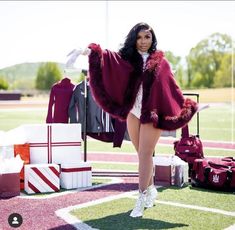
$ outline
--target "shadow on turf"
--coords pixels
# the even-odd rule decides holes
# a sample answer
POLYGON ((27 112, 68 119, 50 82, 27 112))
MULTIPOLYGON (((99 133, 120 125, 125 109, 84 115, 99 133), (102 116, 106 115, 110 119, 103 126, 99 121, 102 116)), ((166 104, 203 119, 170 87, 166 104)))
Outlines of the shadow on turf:
POLYGON ((63 225, 52 228, 47 229, 49 230, 74 230, 78 229, 72 226, 73 225, 65 224, 67 225, 63 225))
POLYGON ((106 192, 104 191, 112 191, 127 192, 133 190, 137 190, 138 188, 138 184, 136 183, 115 183, 117 184, 106 185, 102 186, 102 187, 90 189, 90 191, 92 190, 96 191, 97 190, 106 192))
POLYGON ((95 229, 106 230, 114 229, 117 230, 128 230, 147 229, 151 230, 156 229, 168 229, 180 227, 185 227, 189 225, 187 225, 179 223, 171 223, 159 220, 148 219, 143 217, 144 218, 133 218, 129 216, 130 212, 129 210, 128 212, 114 215, 107 216, 99 219, 95 219, 83 222, 85 223, 91 227, 95 229))

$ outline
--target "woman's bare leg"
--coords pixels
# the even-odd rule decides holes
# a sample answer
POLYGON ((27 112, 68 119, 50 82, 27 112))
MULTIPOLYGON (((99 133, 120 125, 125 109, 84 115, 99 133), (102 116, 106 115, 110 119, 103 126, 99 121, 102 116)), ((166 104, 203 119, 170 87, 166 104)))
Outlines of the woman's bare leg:
POLYGON ((140 121, 136 116, 131 113, 129 113, 127 119, 127 127, 129 136, 138 154, 139 139, 140 125, 140 121))
POLYGON ((153 164, 152 155, 154 151, 155 146, 161 134, 161 130, 154 128, 152 124, 141 124, 139 119, 132 114, 130 112, 127 118, 127 126, 130 138, 138 154, 139 162, 139 190, 140 192, 134 208, 129 215, 132 217, 138 217, 142 216, 145 207, 152 207, 156 196, 156 190, 155 193, 151 189, 151 194, 149 189, 147 192, 147 187, 153 184, 153 164))
POLYGON ((159 139, 161 134, 161 130, 153 127, 152 123, 149 123, 140 125, 139 140, 138 154, 139 158, 139 188, 141 191, 145 191, 149 185, 153 184, 153 162, 152 155, 154 151, 156 145, 159 139))
MULTIPOLYGON (((127 118, 127 127, 130 138, 138 154, 139 160, 139 174, 140 172, 140 160, 141 158, 140 153, 143 151, 139 151, 139 147, 140 145, 139 141, 140 135, 140 127, 142 126, 139 119, 131 113, 130 112, 127 118)), ((153 127, 152 124, 145 124, 151 127, 149 128, 153 131, 148 131, 148 127, 146 131, 145 131, 145 127, 142 132, 144 132, 145 133, 141 134, 146 136, 144 137, 148 139, 149 135, 152 135, 154 140, 153 140, 154 142, 152 153, 154 152, 154 149, 157 142, 160 136, 161 132, 161 131, 153 127), (155 139, 154 137, 156 137, 156 142, 154 141, 155 139), (153 134, 150 133, 154 132, 153 133, 153 134), (147 130, 147 135, 146 133, 147 130)), ((152 171, 151 176, 148 182, 148 186, 153 184, 153 162, 150 166, 150 168, 152 171)), ((147 141, 146 144, 146 145, 150 147, 147 141)), ((152 142, 152 140, 147 140, 151 142, 152 142)), ((151 156, 151 160, 152 163, 152 155, 151 156)), ((144 151, 142 155, 145 154, 144 151)), ((142 142, 145 143, 145 141, 142 142)), ((150 149, 153 147, 149 148, 150 149)))

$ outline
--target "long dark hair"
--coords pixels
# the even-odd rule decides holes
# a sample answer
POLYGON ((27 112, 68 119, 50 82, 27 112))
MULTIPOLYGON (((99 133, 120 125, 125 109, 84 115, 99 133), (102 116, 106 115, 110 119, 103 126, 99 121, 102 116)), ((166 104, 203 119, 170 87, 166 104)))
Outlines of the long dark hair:
POLYGON ((151 32, 152 36, 152 44, 149 50, 147 51, 150 53, 154 52, 157 48, 157 40, 154 32, 152 28, 146 23, 145 23, 142 22, 137 24, 131 29, 126 37, 124 44, 119 50, 119 54, 121 55, 123 59, 132 61, 131 60, 135 59, 134 56, 135 56, 137 52, 136 47, 136 42, 138 33, 142 30, 148 30, 151 32))

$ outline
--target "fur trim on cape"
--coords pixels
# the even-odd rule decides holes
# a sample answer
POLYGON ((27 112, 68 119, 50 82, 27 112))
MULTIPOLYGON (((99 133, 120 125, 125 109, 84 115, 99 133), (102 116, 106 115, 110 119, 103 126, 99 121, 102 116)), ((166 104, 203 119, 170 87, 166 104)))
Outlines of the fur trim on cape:
MULTIPOLYGON (((109 76, 103 76, 103 72, 102 68, 106 69, 106 64, 103 66, 103 55, 111 55, 115 52, 103 53, 107 51, 102 51, 99 45, 95 44, 90 44, 89 48, 92 50, 89 56, 89 71, 90 77, 89 79, 92 93, 97 103, 107 112, 113 117, 123 121, 125 121, 135 102, 136 97, 141 83, 143 84, 143 92, 141 116, 140 119, 141 123, 153 123, 153 126, 165 130, 175 130, 182 127, 188 123, 197 110, 197 103, 189 99, 185 99, 180 91, 177 91, 177 86, 174 82, 174 77, 172 77, 169 65, 164 59, 164 54, 160 51, 156 51, 148 56, 145 71, 142 71, 143 61, 141 55, 137 53, 134 59, 129 62, 123 63, 123 59, 116 53, 111 59, 106 59, 106 61, 115 63, 115 68, 122 68, 124 75, 126 70, 126 65, 133 67, 131 72, 128 72, 127 76, 128 81, 124 83, 125 91, 120 97, 122 98, 121 103, 116 101, 107 93, 107 85, 112 84, 109 79, 109 76), (167 108, 169 107, 173 110, 167 108)), ((115 69, 111 68, 111 73, 115 75, 115 69)), ((124 82, 120 79, 120 85, 124 82)))

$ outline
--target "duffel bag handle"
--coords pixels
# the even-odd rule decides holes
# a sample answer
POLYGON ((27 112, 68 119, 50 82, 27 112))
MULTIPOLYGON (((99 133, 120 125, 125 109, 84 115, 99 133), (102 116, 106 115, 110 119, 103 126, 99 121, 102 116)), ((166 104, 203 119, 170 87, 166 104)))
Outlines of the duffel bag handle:
POLYGON ((231 167, 226 165, 220 164, 210 161, 208 161, 209 166, 214 167, 221 167, 226 169, 230 169, 231 167))
POLYGON ((234 161, 235 163, 235 158, 233 157, 225 157, 221 159, 223 160, 221 161, 225 161, 229 162, 234 161))

